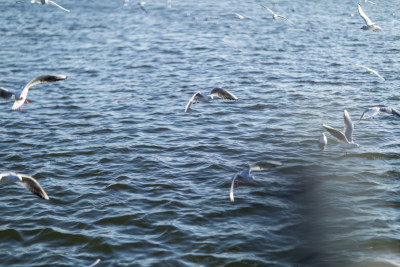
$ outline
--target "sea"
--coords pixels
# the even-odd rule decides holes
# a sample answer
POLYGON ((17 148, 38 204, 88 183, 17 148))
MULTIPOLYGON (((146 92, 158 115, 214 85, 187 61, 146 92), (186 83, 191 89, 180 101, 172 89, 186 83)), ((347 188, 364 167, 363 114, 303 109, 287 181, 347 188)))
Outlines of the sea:
POLYGON ((68 75, 67 80, 33 86, 21 111, 11 109, 14 100, 0 99, 0 172, 16 172, 34 176, 51 199, 43 200, 17 184, 0 186, 0 266, 89 266, 100 258, 99 266, 375 266, 393 267, 400 265, 400 118, 390 114, 380 114, 372 118, 359 119, 366 108, 386 106, 399 109, 400 29, 399 1, 393 0, 360 1, 366 14, 384 30, 375 32, 359 30, 365 24, 358 12, 357 1, 299 0, 263 0, 145 1, 144 11, 136 1, 54 0, 70 13, 50 4, 42 5, 28 1, 0 0, 0 86, 17 91, 36 76, 47 74, 68 75), (344 150, 334 136, 325 131, 322 123, 342 131, 344 108, 348 111, 354 125, 353 138, 360 148, 344 150), (280 161, 282 166, 252 173, 254 180, 234 187, 235 201, 230 201, 229 194, 232 178, 239 172, 260 161, 280 161), (198 90, 207 95, 214 87, 223 87, 238 97, 236 101, 219 99, 206 103, 196 103, 185 113, 187 102, 198 90), (319 145, 320 130, 328 136, 328 145, 319 145), (291 20, 276 19, 262 5, 291 20), (376 70, 385 80, 356 65, 356 63, 376 70))

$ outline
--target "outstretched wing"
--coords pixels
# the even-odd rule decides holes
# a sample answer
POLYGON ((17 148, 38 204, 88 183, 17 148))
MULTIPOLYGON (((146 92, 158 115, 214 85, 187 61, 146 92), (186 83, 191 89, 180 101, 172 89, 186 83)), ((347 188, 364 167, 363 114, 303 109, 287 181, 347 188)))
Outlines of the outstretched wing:
POLYGON ((236 173, 233 178, 232 177, 230 192, 230 198, 231 202, 234 202, 234 185, 236 180, 238 176, 236 173))
POLYGON ((199 94, 201 94, 199 90, 197 93, 193 94, 193 95, 188 102, 185 108, 185 112, 187 112, 192 104, 193 102, 199 94))
POLYGON ((231 93, 227 90, 221 87, 217 87, 213 89, 212 89, 210 93, 210 96, 215 96, 223 99, 236 100, 237 100, 237 97, 233 94, 231 93))
POLYGON ((272 10, 265 6, 261 5, 261 7, 262 7, 268 11, 273 15, 276 15, 272 10))
POLYGON ((282 163, 278 161, 261 161, 254 164, 250 167, 250 171, 260 171, 264 170, 278 166, 282 165, 282 163))
POLYGON ((343 133, 336 129, 330 126, 323 124, 322 126, 333 136, 338 139, 339 142, 347 144, 349 143, 346 137, 343 133))
POLYGON ((6 99, 10 99, 15 93, 8 90, 8 89, 1 87, 0 88, 0 97, 6 99))
POLYGON ((344 133, 348 141, 351 142, 353 141, 352 137, 353 129, 354 131, 354 126, 351 119, 349 114, 348 113, 346 109, 344 109, 344 133))
POLYGON ((67 12, 71 12, 67 9, 66 9, 63 7, 52 1, 48 1, 48 3, 49 3, 67 12))
POLYGON ((33 177, 21 174, 20 173, 22 180, 21 184, 26 188, 33 193, 46 200, 49 200, 49 198, 46 193, 37 181, 33 177))
POLYGON ((393 108, 387 107, 382 107, 378 110, 381 112, 383 112, 395 115, 399 117, 400 117, 400 112, 397 110, 393 108))
POLYGON ((360 4, 358 4, 358 10, 360 15, 363 19, 365 22, 365 24, 370 25, 368 26, 373 25, 372 21, 370 20, 363 10, 360 4))

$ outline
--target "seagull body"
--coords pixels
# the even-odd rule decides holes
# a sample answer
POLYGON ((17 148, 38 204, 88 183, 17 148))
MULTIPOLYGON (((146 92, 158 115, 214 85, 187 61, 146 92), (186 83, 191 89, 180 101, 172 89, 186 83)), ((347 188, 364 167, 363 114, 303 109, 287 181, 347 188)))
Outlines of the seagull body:
POLYGON ((28 94, 29 88, 33 86, 41 83, 45 83, 54 82, 67 79, 67 76, 63 75, 42 75, 33 79, 17 92, 13 92, 8 90, 8 89, 1 87, 0 88, 0 97, 4 98, 5 99, 10 99, 13 94, 15 98, 15 101, 12 107, 12 111, 18 109, 22 111, 21 105, 22 106, 24 102, 28 104, 29 103, 26 99, 28 94))
POLYGON ((234 193, 235 181, 238 184, 239 181, 244 183, 246 182, 250 182, 254 181, 253 175, 252 177, 250 172, 255 171, 260 171, 282 165, 282 163, 281 162, 273 161, 262 161, 257 163, 250 166, 242 171, 235 174, 233 178, 232 177, 230 192, 230 199, 233 203, 234 201, 234 193))
POLYGON ((320 131, 321 135, 319 139, 319 143, 322 145, 327 145, 327 138, 324 132, 320 131))
POLYGON ((144 6, 145 6, 146 2, 138 2, 138 4, 142 10, 146 13, 148 13, 144 6))
POLYGON ((27 175, 11 172, 8 172, 4 173, 0 173, 0 183, 3 184, 14 184, 16 183, 20 184, 33 193, 46 200, 49 200, 49 198, 43 189, 37 181, 32 177, 27 175))
POLYGON ((233 13, 235 14, 237 18, 241 19, 245 19, 246 18, 250 19, 251 18, 237 13, 233 13))
POLYGON ((370 3, 374 5, 376 5, 376 3, 369 0, 364 0, 364 3, 370 3))
POLYGON ((65 8, 50 0, 31 0, 31 3, 38 3, 43 5, 47 4, 51 4, 67 12, 71 12, 67 9, 65 9, 65 8))
POLYGON ((357 148, 359 147, 359 145, 353 141, 352 135, 354 128, 354 126, 350 117, 346 109, 344 109, 344 132, 342 132, 332 127, 325 124, 323 124, 323 127, 333 136, 340 142, 342 147, 346 149, 357 148))
POLYGON ((373 118, 380 113, 386 113, 395 115, 399 117, 400 117, 400 112, 397 110, 393 108, 389 107, 371 107, 373 108, 369 108, 365 109, 360 118, 359 121, 363 119, 364 115, 365 116, 369 118, 373 118))
POLYGON ((382 30, 382 28, 376 24, 372 22, 369 18, 365 13, 362 8, 360 4, 358 4, 358 10, 360 15, 363 19, 365 23, 360 29, 365 30, 371 30, 375 32, 378 30, 382 30))
POLYGON ((358 66, 368 70, 370 73, 370 74, 374 74, 378 76, 378 77, 384 81, 386 80, 377 72, 377 71, 362 65, 358 64, 355 64, 358 66))
POLYGON ((282 19, 294 25, 294 23, 285 17, 277 14, 275 13, 270 9, 269 8, 262 5, 261 6, 268 11, 273 15, 272 18, 275 19, 282 19))
POLYGON ((237 97, 233 94, 231 93, 227 90, 221 87, 217 87, 213 89, 212 89, 208 95, 204 95, 199 91, 193 95, 186 105, 185 112, 187 112, 192 104, 201 102, 208 102, 212 101, 215 97, 232 100, 237 100, 237 97))

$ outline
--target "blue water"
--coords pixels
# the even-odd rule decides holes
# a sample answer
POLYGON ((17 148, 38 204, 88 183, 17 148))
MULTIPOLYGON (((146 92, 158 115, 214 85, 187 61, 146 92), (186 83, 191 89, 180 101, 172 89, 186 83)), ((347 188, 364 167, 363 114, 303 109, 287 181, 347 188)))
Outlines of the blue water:
POLYGON ((365 108, 376 106, 399 107, 398 77, 400 44, 399 11, 394 0, 377 1, 378 5, 362 3, 366 13, 385 30, 376 33, 360 31, 363 21, 358 15, 357 2, 349 1, 214 1, 173 1, 170 9, 166 1, 147 1, 145 14, 133 0, 126 5, 121 1, 55 1, 72 12, 68 13, 53 6, 0 0, 0 86, 16 90, 38 75, 52 73, 69 75, 67 80, 33 87, 21 112, 11 110, 12 101, 0 100, 0 171, 14 171, 29 174, 36 178, 50 197, 49 201, 42 200, 18 185, 0 187, 0 266, 86 266, 100 258, 99 266, 400 266, 400 187, 399 118, 383 113, 374 119, 357 121, 365 108), (324 149, 317 145, 323 122, 341 130, 345 107, 355 122, 354 138, 361 148, 344 152, 328 133, 328 144, 324 149), (230 180, 235 173, 260 160, 279 160, 283 166, 254 174, 256 182, 237 187, 234 204, 229 201, 230 180), (224 87, 239 97, 238 101, 221 100, 193 105, 189 112, 183 112, 187 102, 196 91, 206 92, 217 86, 224 87), (272 18, 259 4, 265 5, 292 20, 296 26, 272 18), (354 64, 360 64, 374 68, 385 78, 384 82, 354 64), (238 13, 252 18, 240 20, 233 13, 238 13))

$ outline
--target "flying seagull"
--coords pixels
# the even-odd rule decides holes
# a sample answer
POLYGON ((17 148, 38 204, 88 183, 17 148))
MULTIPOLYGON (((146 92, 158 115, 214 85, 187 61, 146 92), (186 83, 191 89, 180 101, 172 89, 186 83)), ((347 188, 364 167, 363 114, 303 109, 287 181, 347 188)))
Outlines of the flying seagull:
POLYGON ((63 75, 42 75, 33 79, 21 89, 17 92, 13 92, 8 90, 8 89, 1 87, 0 88, 0 97, 4 98, 5 99, 10 99, 13 94, 15 98, 15 101, 12 107, 12 110, 20 109, 18 110, 22 111, 21 107, 24 103, 28 104, 27 97, 29 89, 33 86, 41 83, 45 83, 54 82, 67 79, 67 76, 63 75))
POLYGON ((371 30, 375 32, 378 30, 382 30, 382 28, 376 24, 372 22, 369 18, 365 13, 362 8, 360 4, 358 4, 358 10, 360 15, 363 19, 365 21, 365 25, 364 25, 359 29, 366 30, 371 30))
POLYGON ((231 93, 227 90, 221 87, 217 87, 213 89, 212 89, 208 95, 204 95, 199 91, 193 95, 186 105, 185 112, 187 112, 192 104, 201 102, 209 102, 213 100, 215 96, 216 97, 224 99, 233 100, 237 100, 237 97, 233 94, 231 93))
POLYGON ((146 2, 139 1, 138 4, 142 10, 146 13, 148 13, 144 6, 145 6, 146 2))
POLYGON ((234 13, 234 16, 235 14, 237 18, 241 19, 245 19, 246 18, 250 19, 250 17, 245 16, 238 13, 234 13))
POLYGON ((51 4, 67 12, 70 12, 70 10, 66 9, 65 8, 50 0, 31 0, 31 3, 38 3, 43 5, 47 4, 51 4))
POLYGON ((384 81, 386 80, 377 72, 377 71, 362 65, 358 64, 355 64, 358 66, 368 70, 370 73, 370 74, 374 74, 376 75, 384 81))
POLYGON ((325 124, 322 125, 328 132, 336 138, 337 138, 343 148, 348 148, 346 149, 354 148, 358 148, 359 146, 358 144, 353 141, 352 135, 354 128, 354 126, 350 117, 350 116, 345 108, 344 111, 344 132, 342 132, 332 127, 325 124))
POLYGON ((284 20, 288 22, 293 25, 294 25, 294 23, 285 17, 277 14, 275 13, 270 9, 269 8, 262 5, 261 5, 263 8, 270 12, 273 16, 272 18, 275 19, 279 19, 279 18, 284 20))
POLYGON ((282 163, 277 161, 262 161, 252 165, 240 172, 236 173, 232 179, 231 183, 230 194, 230 199, 233 203, 234 201, 234 193, 235 181, 237 186, 238 186, 239 182, 250 182, 254 181, 253 175, 252 177, 250 172, 255 171, 260 171, 282 165, 282 163))
POLYGON ((0 183, 3 184, 11 184, 18 183, 20 184, 33 193, 46 200, 50 200, 46 193, 40 185, 36 180, 36 179, 30 176, 22 174, 11 172, 7 172, 5 173, 0 173, 0 183))
POLYGON ((389 107, 371 107, 373 108, 369 108, 365 109, 360 118, 359 121, 363 119, 364 116, 366 116, 369 118, 373 118, 380 113, 386 113, 395 115, 399 117, 400 117, 400 112, 397 110, 393 108, 389 107))
POLYGON ((364 3, 370 3, 374 5, 376 5, 376 3, 369 0, 364 0, 364 3))

